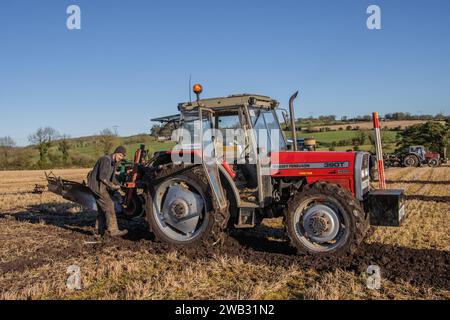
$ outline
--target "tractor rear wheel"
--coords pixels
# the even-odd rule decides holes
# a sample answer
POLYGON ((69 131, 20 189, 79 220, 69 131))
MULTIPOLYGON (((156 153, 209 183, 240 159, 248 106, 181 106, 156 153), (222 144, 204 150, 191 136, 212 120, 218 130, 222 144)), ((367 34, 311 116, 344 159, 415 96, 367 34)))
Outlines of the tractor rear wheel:
POLYGON ((417 156, 412 154, 408 154, 410 155, 405 156, 403 160, 403 165, 406 167, 418 167, 419 165, 419 160, 417 156))
POLYGON ((286 229, 292 245, 301 253, 314 254, 312 255, 327 257, 340 257, 353 254, 361 243, 369 227, 368 216, 367 218, 359 203, 350 192, 337 185, 324 182, 317 182, 306 186, 289 201, 286 216, 286 229))
POLYGON ((213 231, 215 224, 214 214, 215 210, 212 202, 213 196, 206 177, 201 166, 194 167, 186 170, 181 170, 176 166, 170 165, 158 173, 155 178, 156 185, 146 192, 146 216, 151 230, 158 241, 176 245, 193 245, 198 243, 203 240, 210 240, 214 233, 213 231))

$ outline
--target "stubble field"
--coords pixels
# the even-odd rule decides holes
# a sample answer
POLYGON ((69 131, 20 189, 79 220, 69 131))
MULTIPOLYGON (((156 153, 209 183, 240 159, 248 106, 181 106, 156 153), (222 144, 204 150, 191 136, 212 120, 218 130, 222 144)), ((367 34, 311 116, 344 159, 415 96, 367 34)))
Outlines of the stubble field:
MULTIPOLYGON (((387 170, 388 187, 405 188, 407 196, 407 218, 402 228, 377 228, 367 239, 351 262, 341 267, 313 263, 305 257, 296 255, 285 240, 280 219, 266 220, 256 230, 232 232, 223 246, 211 248, 200 247, 195 250, 174 250, 152 241, 153 237, 143 222, 119 220, 120 224, 131 231, 127 238, 97 242, 92 236, 95 220, 95 212, 87 212, 55 195, 47 192, 40 195, 31 193, 36 183, 44 184, 44 171, 0 172, 0 299, 450 299, 450 226, 448 222, 450 210, 450 166, 435 168, 399 168, 387 170), (67 267, 75 264, 81 268, 82 290, 69 290, 66 285, 67 267), (367 289, 367 267, 373 263, 381 267, 381 289, 367 289)), ((54 173, 69 179, 81 181, 86 177, 87 169, 59 170, 54 173)))

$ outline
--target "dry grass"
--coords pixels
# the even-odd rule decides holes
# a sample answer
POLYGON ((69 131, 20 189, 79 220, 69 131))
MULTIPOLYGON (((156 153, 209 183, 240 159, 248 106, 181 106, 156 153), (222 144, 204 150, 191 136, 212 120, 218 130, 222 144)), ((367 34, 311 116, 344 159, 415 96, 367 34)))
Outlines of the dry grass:
MULTIPOLYGON (((35 183, 43 183, 43 171, 25 171, 21 172, 0 172, 0 299, 255 299, 450 299, 450 288, 437 285, 433 282, 418 286, 402 277, 383 279, 381 290, 371 290, 366 287, 366 273, 348 269, 339 269, 324 271, 302 267, 294 263, 269 265, 263 261, 247 259, 245 255, 239 256, 218 253, 206 258, 190 256, 174 251, 158 253, 151 249, 155 244, 148 240, 124 240, 120 243, 92 244, 85 242, 93 239, 88 233, 93 230, 95 213, 85 212, 49 192, 39 195, 27 193, 33 189, 35 183), (70 290, 66 288, 67 267, 73 264, 80 265, 82 274, 82 290, 70 290)), ((449 212, 450 180, 450 167, 432 168, 413 168, 388 169, 387 174, 390 181, 389 186, 405 188, 408 195, 407 208, 408 218, 402 228, 379 228, 365 242, 416 250, 435 250, 439 254, 448 255, 450 240, 449 212)), ((278 241, 280 246, 285 245, 276 235, 279 227, 280 220, 267 220, 260 236, 278 241)), ((82 181, 88 170, 60 170, 56 174, 75 180, 82 181)), ((429 268, 424 268, 423 273, 434 272, 429 268)))

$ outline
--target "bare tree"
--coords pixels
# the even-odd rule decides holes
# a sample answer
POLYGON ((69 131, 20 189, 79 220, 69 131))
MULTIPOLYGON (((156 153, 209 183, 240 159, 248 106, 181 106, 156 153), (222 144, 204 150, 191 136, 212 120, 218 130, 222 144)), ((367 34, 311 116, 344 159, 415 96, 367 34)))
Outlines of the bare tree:
POLYGON ((28 137, 29 142, 33 145, 35 145, 39 152, 39 164, 43 165, 46 161, 48 156, 48 152, 54 141, 58 136, 58 134, 56 130, 50 127, 46 127, 44 128, 40 128, 33 134, 28 137))
POLYGON ((119 126, 118 125, 114 125, 113 127, 113 131, 115 136, 118 136, 118 130, 119 126))
POLYGON ((100 131, 100 141, 102 148, 102 150, 105 155, 110 153, 112 146, 113 148, 113 143, 116 136, 116 134, 111 129, 107 128, 100 131))
POLYGON ((0 137, 0 147, 3 148, 11 148, 16 146, 16 143, 14 139, 13 140, 10 136, 6 136, 4 137, 0 137))

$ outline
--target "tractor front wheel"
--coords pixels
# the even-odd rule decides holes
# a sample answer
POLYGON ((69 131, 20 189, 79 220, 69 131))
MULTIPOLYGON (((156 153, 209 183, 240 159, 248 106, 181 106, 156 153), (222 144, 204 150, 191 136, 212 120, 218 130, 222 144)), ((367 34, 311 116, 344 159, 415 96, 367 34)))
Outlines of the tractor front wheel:
POLYGON ((299 252, 312 254, 318 256, 328 256, 339 257, 353 254, 363 239, 369 227, 368 217, 366 217, 358 201, 354 198, 350 192, 337 185, 323 182, 317 182, 306 186, 289 201, 286 216, 286 229, 292 245, 297 248, 299 252))
POLYGON ((433 158, 433 159, 428 160, 428 166, 432 167, 436 167, 439 166, 439 162, 440 163, 438 159, 433 158))
POLYGON ((143 215, 144 211, 144 198, 140 195, 134 194, 132 198, 129 201, 128 206, 122 208, 122 212, 124 217, 129 219, 143 215))

